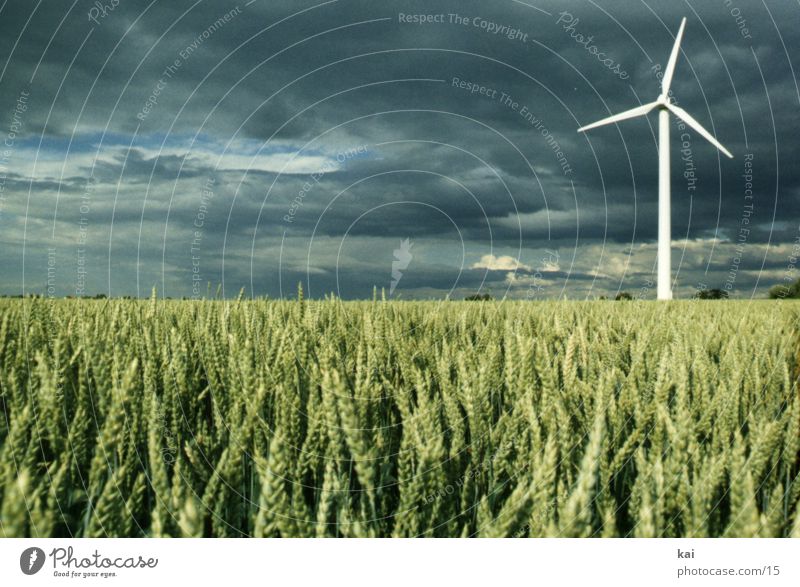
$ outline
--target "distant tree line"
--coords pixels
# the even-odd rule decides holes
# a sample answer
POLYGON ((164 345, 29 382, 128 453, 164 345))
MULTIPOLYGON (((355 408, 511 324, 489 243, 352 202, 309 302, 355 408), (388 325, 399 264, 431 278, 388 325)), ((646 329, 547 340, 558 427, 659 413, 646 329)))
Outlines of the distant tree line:
POLYGON ((469 295, 465 297, 465 301, 490 301, 494 299, 489 293, 481 294, 477 293, 475 294, 469 295))
POLYGON ((784 284, 773 286, 769 291, 769 295, 770 299, 800 299, 800 277, 794 283, 787 285, 782 285, 784 284))
MULTIPOLYGON (((769 289, 768 295, 769 299, 800 299, 800 277, 789 285, 779 284, 769 289)), ((729 292, 718 288, 700 290, 693 295, 693 299, 706 300, 724 300, 729 299, 729 292)), ((476 293, 464 297, 465 301, 493 301, 493 296, 487 293, 476 293)), ((42 298, 47 297, 42 294, 0 294, 0 298, 10 298, 14 299, 29 298, 42 298)), ((92 296, 75 296, 71 295, 63 296, 67 299, 93 299, 97 300, 108 299, 107 294, 98 293, 92 296)), ((626 301, 633 300, 634 296, 630 292, 622 291, 614 296, 614 301, 626 301)), ((245 294, 243 287, 237 299, 258 299, 260 298, 251 298, 245 294)), ((135 296, 123 295, 116 298, 126 300, 141 299, 135 296)), ((298 299, 302 301, 303 297, 302 285, 298 285, 298 299)), ((608 300, 607 296, 601 295, 598 300, 608 300)), ((185 300, 194 299, 185 297, 179 298, 185 300)), ((171 296, 162 299, 172 300, 171 296)), ((375 291, 372 298, 377 299, 375 291)), ((260 299, 269 299, 268 295, 260 299)), ((217 298, 220 294, 218 287, 217 298)))
POLYGON ((705 300, 715 300, 728 299, 729 295, 728 291, 723 290, 716 288, 712 289, 704 289, 699 291, 695 293, 693 297, 696 299, 705 300))

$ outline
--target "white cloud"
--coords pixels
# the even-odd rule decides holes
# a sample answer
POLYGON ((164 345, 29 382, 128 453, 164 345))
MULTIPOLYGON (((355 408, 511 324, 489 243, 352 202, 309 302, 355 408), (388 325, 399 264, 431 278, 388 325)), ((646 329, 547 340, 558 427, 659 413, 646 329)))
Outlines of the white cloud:
POLYGON ((510 271, 521 270, 530 271, 533 269, 528 265, 521 263, 514 257, 507 255, 496 256, 492 254, 482 255, 479 261, 471 265, 470 269, 485 269, 493 271, 510 271))

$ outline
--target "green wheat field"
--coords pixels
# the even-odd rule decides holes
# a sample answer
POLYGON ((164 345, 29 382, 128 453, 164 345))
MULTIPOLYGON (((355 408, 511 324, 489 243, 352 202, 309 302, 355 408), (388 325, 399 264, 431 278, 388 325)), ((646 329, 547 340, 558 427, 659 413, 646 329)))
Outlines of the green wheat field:
POLYGON ((0 536, 438 537, 708 537, 800 537, 800 398, 797 385, 800 305, 789 302, 497 302, 187 301, 153 300, 0 300, 0 536))

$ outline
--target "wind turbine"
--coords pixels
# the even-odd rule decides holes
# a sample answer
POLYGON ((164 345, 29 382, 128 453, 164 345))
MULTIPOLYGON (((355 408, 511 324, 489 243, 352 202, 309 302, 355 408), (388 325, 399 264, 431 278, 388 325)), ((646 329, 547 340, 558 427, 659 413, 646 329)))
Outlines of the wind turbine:
POLYGON ((669 151, 670 139, 670 124, 669 113, 671 112, 712 144, 729 158, 734 156, 687 112, 673 103, 669 95, 670 87, 675 69, 686 22, 685 16, 681 23, 662 81, 662 92, 655 101, 579 128, 578 133, 601 126, 644 115, 655 109, 659 111, 659 202, 658 249, 657 300, 672 300, 671 277, 671 230, 670 155, 669 151))

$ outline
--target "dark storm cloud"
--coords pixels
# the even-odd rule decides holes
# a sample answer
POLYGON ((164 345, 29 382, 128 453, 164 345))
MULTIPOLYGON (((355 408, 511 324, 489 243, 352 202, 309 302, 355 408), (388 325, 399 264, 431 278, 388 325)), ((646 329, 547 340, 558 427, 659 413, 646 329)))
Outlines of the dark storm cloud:
POLYGON ((73 290, 79 248, 86 257, 90 287, 122 293, 145 293, 153 283, 175 295, 191 295, 193 256, 202 256, 202 281, 244 284, 258 294, 278 295, 280 286, 308 277, 308 262, 320 291, 339 291, 362 298, 391 275, 397 243, 409 238, 419 246, 401 285, 407 295, 469 291, 487 283, 525 290, 524 277, 506 284, 506 272, 464 270, 491 249, 536 270, 544 247, 560 252, 560 270, 547 273, 555 296, 563 289, 572 297, 638 287, 652 272, 657 213, 655 116, 579 135, 576 127, 654 98, 659 89, 654 67, 665 63, 681 15, 690 19, 674 84, 675 98, 738 156, 729 162, 702 139, 673 125, 673 235, 691 244, 678 278, 687 287, 709 277, 724 281, 740 246, 747 247, 747 265, 737 269, 736 291, 746 296, 757 281, 765 289, 787 265, 800 214, 800 166, 795 165, 800 98, 791 60, 800 45, 796 3, 630 1, 580 2, 350 2, 127 2, 102 12, 90 1, 47 7, 11 0, 1 10, 0 140, 15 132, 5 155, 0 220, 4 250, 2 292, 18 292, 22 286, 22 248, 26 249, 26 288, 39 289, 49 246, 58 258, 60 294, 73 290), (414 14, 431 15, 432 23, 400 22, 414 14), (338 261, 330 252, 340 247, 347 253, 338 261), (14 109, 26 95, 25 111, 14 109), (627 247, 645 246, 636 256, 627 247), (754 200, 744 197, 750 182, 754 200), (342 244, 357 243, 357 254, 342 244))

